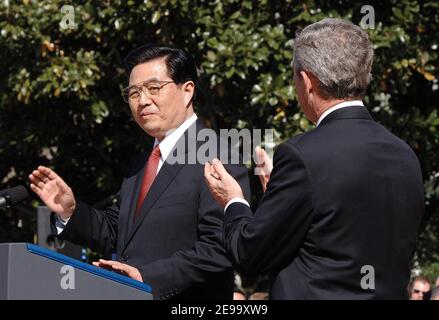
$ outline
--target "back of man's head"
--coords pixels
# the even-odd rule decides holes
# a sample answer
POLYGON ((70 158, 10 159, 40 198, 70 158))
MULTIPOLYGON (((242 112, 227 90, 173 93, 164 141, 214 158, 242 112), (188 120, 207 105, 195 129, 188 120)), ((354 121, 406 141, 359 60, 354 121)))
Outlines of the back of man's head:
POLYGON ((439 300, 439 287, 435 287, 431 292, 431 295, 430 300, 439 300))
POLYGON ((294 56, 292 66, 295 72, 305 71, 310 73, 318 79, 320 92, 326 99, 343 99, 348 100, 357 99, 361 99, 364 95, 371 79, 371 69, 374 55, 373 46, 366 32, 359 27, 350 22, 339 19, 327 18, 316 23, 309 25, 296 35, 294 42, 294 56))

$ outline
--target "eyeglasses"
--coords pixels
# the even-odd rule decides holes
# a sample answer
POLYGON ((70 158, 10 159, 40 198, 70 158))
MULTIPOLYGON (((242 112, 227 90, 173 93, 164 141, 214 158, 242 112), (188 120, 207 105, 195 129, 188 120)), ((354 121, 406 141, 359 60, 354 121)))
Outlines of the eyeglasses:
POLYGON ((413 292, 417 294, 421 293, 425 294, 429 292, 430 291, 424 291, 416 289, 413 289, 413 292))
POLYGON ((128 103, 136 101, 139 99, 142 92, 152 97, 157 97, 161 89, 166 85, 175 81, 160 81, 150 80, 139 84, 140 85, 134 85, 127 87, 122 90, 122 94, 124 101, 128 103))

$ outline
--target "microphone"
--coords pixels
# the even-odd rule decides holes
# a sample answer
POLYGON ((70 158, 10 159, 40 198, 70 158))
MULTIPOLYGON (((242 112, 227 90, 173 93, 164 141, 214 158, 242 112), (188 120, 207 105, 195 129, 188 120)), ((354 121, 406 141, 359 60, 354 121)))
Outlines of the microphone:
POLYGON ((0 208, 4 208, 11 207, 21 202, 27 198, 28 197, 28 193, 25 187, 21 185, 18 186, 0 191, 0 208))

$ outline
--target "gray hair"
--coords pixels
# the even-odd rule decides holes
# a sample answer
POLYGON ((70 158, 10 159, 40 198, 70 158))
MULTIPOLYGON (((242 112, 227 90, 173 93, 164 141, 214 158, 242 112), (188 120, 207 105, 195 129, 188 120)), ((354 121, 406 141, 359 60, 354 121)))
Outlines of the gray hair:
POLYGON ((363 97, 370 82, 371 78, 371 69, 374 55, 373 46, 366 32, 359 27, 350 22, 339 19, 327 18, 306 27, 296 35, 294 42, 294 56, 292 64, 294 72, 307 71, 316 77, 319 81, 321 94, 327 98, 340 99, 359 98, 363 97))
POLYGON ((431 295, 430 299, 433 300, 439 300, 439 287, 435 287, 431 292, 431 295))

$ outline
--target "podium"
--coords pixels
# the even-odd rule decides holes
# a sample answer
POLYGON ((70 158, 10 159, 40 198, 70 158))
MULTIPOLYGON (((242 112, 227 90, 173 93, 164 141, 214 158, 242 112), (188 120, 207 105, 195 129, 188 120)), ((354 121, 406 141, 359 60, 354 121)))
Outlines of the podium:
POLYGON ((82 300, 152 300, 151 287, 148 285, 117 273, 93 266, 36 245, 23 243, 0 244, 0 300, 82 300))

